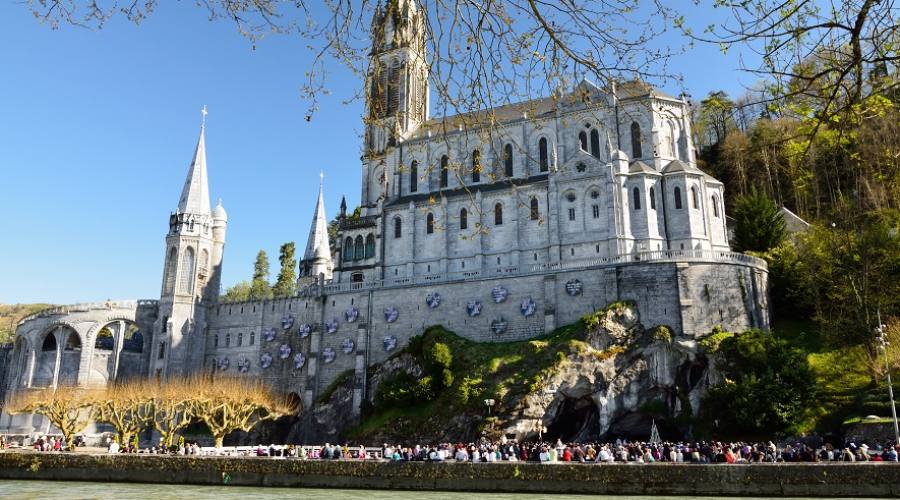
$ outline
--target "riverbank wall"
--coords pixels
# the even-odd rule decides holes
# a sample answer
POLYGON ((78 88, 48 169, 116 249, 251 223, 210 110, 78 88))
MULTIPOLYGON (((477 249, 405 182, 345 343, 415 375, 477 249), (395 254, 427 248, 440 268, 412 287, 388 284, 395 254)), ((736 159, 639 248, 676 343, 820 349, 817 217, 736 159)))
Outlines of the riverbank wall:
POLYGON ((868 497, 900 497, 900 465, 883 463, 716 465, 666 464, 627 465, 565 464, 544 465, 532 463, 503 462, 487 464, 455 463, 398 463, 374 461, 305 461, 293 459, 159 456, 147 455, 102 455, 0 452, 0 479, 64 480, 209 485, 301 487, 533 493, 636 495, 868 497))

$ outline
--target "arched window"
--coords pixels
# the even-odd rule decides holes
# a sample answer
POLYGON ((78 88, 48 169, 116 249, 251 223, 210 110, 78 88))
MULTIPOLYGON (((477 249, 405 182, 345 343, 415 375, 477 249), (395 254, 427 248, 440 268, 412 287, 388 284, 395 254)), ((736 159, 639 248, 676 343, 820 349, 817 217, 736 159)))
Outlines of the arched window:
POLYGON ((103 327, 96 333, 94 346, 95 350, 104 350, 111 351, 114 347, 114 339, 112 331, 107 327, 103 327))
POLYGON ((171 294, 174 290, 177 267, 177 251, 174 247, 170 249, 167 260, 164 284, 164 294, 171 294))
POLYGON ((179 291, 182 293, 192 293, 193 289, 193 280, 195 272, 195 254, 192 247, 187 247, 184 253, 182 269, 179 287, 179 291))
POLYGON ((544 172, 548 171, 549 165, 549 161, 548 142, 546 138, 542 137, 539 141, 539 161, 540 171, 544 172))
POLYGON ((202 249, 200 256, 200 265, 199 269, 202 275, 208 275, 209 253, 206 249, 202 249))
POLYGON ((226 348, 230 347, 230 337, 231 339, 230 333, 226 333, 225 340, 225 346, 226 348))
POLYGON ((472 154, 472 182, 475 183, 480 182, 481 165, 480 150, 474 150, 472 154))
POLYGON ((717 196, 713 195, 711 198, 712 207, 713 209, 713 213, 714 217, 719 217, 718 201, 717 196))
POLYGON ((426 217, 426 233, 431 235, 434 231, 434 217, 433 213, 428 213, 426 217))
POLYGON ((698 195, 697 188, 692 186, 691 189, 692 201, 692 205, 693 209, 698 209, 699 207, 698 195))
POLYGON ((57 347, 57 343, 56 338, 53 332, 49 332, 46 336, 42 344, 42 349, 41 347, 42 352, 51 352, 56 351, 57 347))
POLYGON ((588 140, 586 132, 582 131, 579 134, 579 144, 582 151, 588 151, 588 140))
POLYGON ((650 208, 654 210, 656 209, 655 196, 655 192, 653 187, 650 187, 649 192, 650 204, 650 208))
POLYGON ((447 155, 442 155, 440 162, 440 187, 445 189, 448 185, 449 169, 449 160, 447 155))
POLYGON ((674 194, 675 208, 677 209, 681 209, 682 207, 681 191, 679 187, 675 187, 674 190, 674 194))
POLYGON ((642 157, 642 149, 641 132, 640 125, 636 122, 631 123, 631 133, 632 155, 633 158, 638 158, 642 157))
POLYGON ((243 333, 241 332, 239 332, 237 338, 237 346, 240 347, 242 346, 243 342, 243 333))
POLYGON ((507 177, 513 177, 513 149, 511 144, 506 144, 504 147, 504 172, 507 177))
POLYGON ((215 334, 214 339, 214 347, 216 347, 216 349, 219 345, 219 335, 217 334, 215 334))
POLYGON ((540 216, 539 215, 539 205, 538 201, 536 197, 532 197, 530 200, 530 220, 538 220, 540 216))
POLYGON ((354 255, 356 260, 361 260, 365 258, 365 251, 364 240, 362 236, 358 235, 355 240, 354 251, 354 255))
POLYGON ((503 208, 501 203, 497 203, 494 208, 494 213, 495 225, 503 225, 503 208))
POLYGON ((466 208, 462 208, 460 211, 460 229, 463 230, 467 229, 467 212, 466 208))
POLYGON ((641 208, 641 201, 639 188, 635 187, 634 189, 633 187, 633 205, 635 210, 640 210, 641 208))
POLYGON ((402 219, 399 217, 395 217, 394 220, 394 234, 395 238, 401 238, 402 236, 402 219))
POLYGON ((354 252, 353 241, 351 237, 347 237, 344 244, 343 249, 343 257, 344 261, 350 261, 354 260, 354 252))
POLYGON ((69 351, 80 351, 82 346, 80 336, 74 331, 69 333, 67 341, 64 350, 69 351))
POLYGON ((250 332, 249 345, 252 346, 255 344, 255 332, 253 331, 250 332))
POLYGON ((599 131, 595 128, 590 131, 590 140, 591 154, 599 159, 600 156, 600 144, 599 131))
POLYGON ((129 352, 140 353, 143 351, 143 336, 136 325, 130 325, 126 330, 123 340, 123 351, 129 352))
POLYGON ((409 183, 409 188, 410 192, 417 192, 418 165, 417 161, 413 161, 410 166, 409 183))
POLYGON ((375 256, 375 239, 374 235, 370 233, 366 236, 365 245, 365 258, 371 258, 375 256))

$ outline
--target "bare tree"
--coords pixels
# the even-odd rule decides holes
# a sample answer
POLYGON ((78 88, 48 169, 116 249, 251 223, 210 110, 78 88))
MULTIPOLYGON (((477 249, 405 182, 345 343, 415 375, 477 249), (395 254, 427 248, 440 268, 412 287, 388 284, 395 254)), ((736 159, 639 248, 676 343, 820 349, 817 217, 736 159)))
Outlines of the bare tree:
POLYGON ((94 415, 97 421, 109 423, 116 430, 118 442, 123 445, 127 444, 133 436, 137 435, 151 425, 154 416, 152 399, 148 393, 146 382, 139 382, 133 381, 110 386, 93 404, 94 415))
POLYGON ((94 405, 100 398, 100 393, 96 390, 61 386, 35 390, 27 390, 19 393, 9 405, 8 410, 11 414, 26 413, 38 414, 47 418, 53 426, 59 429, 63 436, 67 449, 73 449, 73 441, 74 435, 84 430, 95 418, 94 405))
POLYGON ((195 418, 205 423, 215 439, 215 447, 222 447, 225 435, 238 430, 248 432, 262 421, 279 418, 290 413, 292 409, 284 397, 276 395, 258 383, 243 379, 230 377, 217 379, 205 378, 194 379, 191 383, 192 391, 190 397, 192 412, 195 418))

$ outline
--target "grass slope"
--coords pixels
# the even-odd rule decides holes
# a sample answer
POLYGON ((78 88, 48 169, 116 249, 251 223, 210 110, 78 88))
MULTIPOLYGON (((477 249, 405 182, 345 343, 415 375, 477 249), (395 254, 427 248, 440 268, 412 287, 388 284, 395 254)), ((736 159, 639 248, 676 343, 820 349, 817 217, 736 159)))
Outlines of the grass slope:
POLYGON ((20 319, 39 311, 53 306, 49 304, 18 304, 8 305, 0 304, 0 344, 9 343, 13 341, 16 325, 20 319))

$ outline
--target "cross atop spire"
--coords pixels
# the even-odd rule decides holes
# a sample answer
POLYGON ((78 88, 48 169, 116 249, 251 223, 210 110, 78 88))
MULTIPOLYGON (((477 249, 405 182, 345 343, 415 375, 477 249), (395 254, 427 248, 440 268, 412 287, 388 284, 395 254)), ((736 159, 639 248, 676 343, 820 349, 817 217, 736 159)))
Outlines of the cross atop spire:
POLYGON ((320 194, 323 189, 324 183, 324 176, 325 178, 324 171, 322 170, 320 170, 320 194))
POLYGON ((204 105, 201 110, 201 116, 202 114, 201 123, 201 127, 205 128, 205 123, 206 117, 208 113, 206 105, 204 105))

